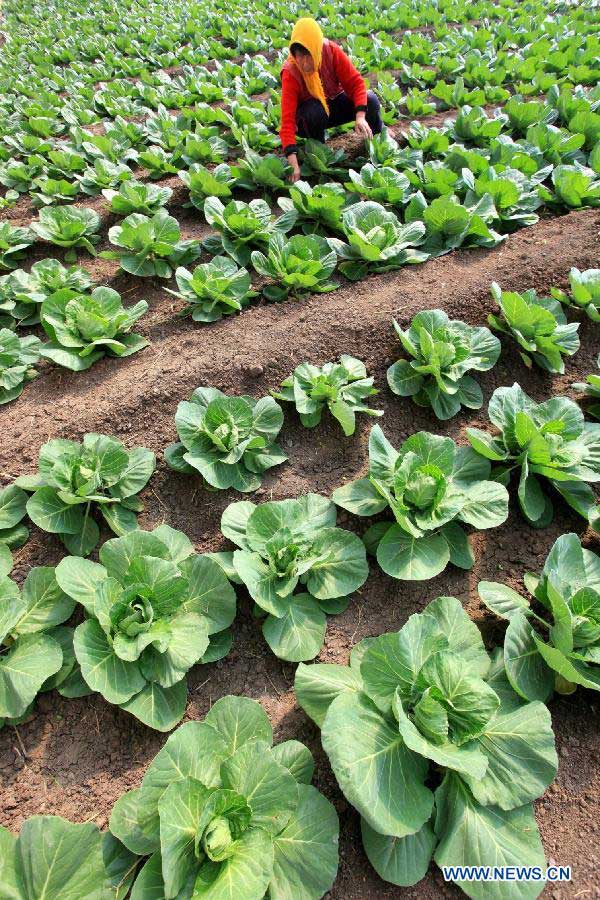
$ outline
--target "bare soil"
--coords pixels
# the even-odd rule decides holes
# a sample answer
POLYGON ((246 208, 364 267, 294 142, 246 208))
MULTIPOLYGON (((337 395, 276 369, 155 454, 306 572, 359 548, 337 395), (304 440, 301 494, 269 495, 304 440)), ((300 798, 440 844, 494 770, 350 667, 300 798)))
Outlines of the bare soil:
MULTIPOLYGON (((151 347, 126 360, 105 359, 83 374, 46 366, 17 402, 1 408, 0 484, 35 468, 40 444, 52 437, 80 438, 90 430, 117 435, 129 448, 141 444, 157 452, 158 468, 143 496, 146 505, 139 524, 148 529, 164 521, 188 534, 199 552, 227 547, 219 531, 220 513, 238 496, 234 491, 206 492, 195 478, 174 474, 164 464, 162 449, 176 438, 174 416, 177 405, 199 385, 211 385, 233 394, 266 395, 303 359, 321 364, 345 352, 363 358, 381 391, 372 404, 385 410, 382 426, 394 445, 421 428, 446 434, 463 443, 465 425, 488 426, 485 412, 464 412, 448 423, 388 392, 385 370, 401 354, 390 323, 394 316, 404 327, 418 310, 441 306, 452 316, 480 325, 494 306, 488 287, 494 279, 506 288, 548 290, 551 285, 565 286, 569 268, 598 266, 600 213, 590 210, 545 220, 514 235, 496 249, 463 251, 297 302, 257 304, 240 315, 203 328, 174 314, 182 304, 164 292, 164 283, 115 273, 115 263, 81 258, 98 280, 116 287, 129 302, 145 296, 151 307, 136 329, 150 337, 151 347)), ((67 701, 52 693, 41 697, 30 722, 0 731, 0 822, 17 832, 26 816, 50 812, 105 826, 114 800, 124 791, 138 785, 147 765, 166 740, 98 696, 67 701)), ((403 890, 384 883, 373 872, 361 848, 358 817, 342 797, 320 746, 318 731, 296 705, 293 690, 294 666, 277 660, 266 647, 244 590, 238 589, 239 614, 234 625, 235 645, 227 659, 191 672, 186 720, 202 718, 215 700, 231 692, 259 699, 273 721, 277 741, 297 736, 311 747, 317 759, 316 783, 336 805, 341 818, 341 862, 338 878, 329 896, 335 900, 459 897, 459 891, 444 884, 436 866, 419 886, 403 890)), ((599 543, 582 521, 557 501, 555 522, 541 533, 526 526, 515 507, 504 527, 473 535, 477 564, 470 573, 451 568, 429 583, 402 583, 387 577, 373 563, 370 578, 343 615, 331 617, 320 661, 346 663, 351 646, 365 636, 397 629, 438 594, 457 595, 482 628, 490 647, 502 641, 502 626, 481 608, 475 588, 480 579, 503 580, 518 588, 523 571, 539 571, 554 540, 566 530, 579 533, 587 546, 600 552, 599 543)), ((573 883, 545 889, 547 897, 599 896, 600 766, 598 751, 600 703, 596 694, 579 689, 575 695, 551 703, 560 761, 557 781, 535 807, 548 858, 573 867, 573 883)), ((268 474, 255 500, 278 499, 313 490, 327 495, 337 486, 366 472, 368 433, 373 420, 361 419, 354 437, 346 439, 329 419, 313 431, 302 428, 294 411, 288 408, 281 439, 290 461, 268 474)), ((600 342, 591 322, 581 319, 581 351, 566 362, 567 375, 552 377, 538 369, 528 370, 507 340, 498 365, 480 377, 486 403, 495 387, 517 381, 538 401, 556 392, 574 395, 570 386, 595 368, 600 342)), ((65 552, 58 541, 32 527, 32 538, 17 554, 13 576, 20 582, 32 565, 56 564, 65 552)), ((185 237, 197 235, 204 229, 197 214, 173 211, 184 223, 185 237)), ((342 513, 339 522, 362 534, 366 522, 342 513)))

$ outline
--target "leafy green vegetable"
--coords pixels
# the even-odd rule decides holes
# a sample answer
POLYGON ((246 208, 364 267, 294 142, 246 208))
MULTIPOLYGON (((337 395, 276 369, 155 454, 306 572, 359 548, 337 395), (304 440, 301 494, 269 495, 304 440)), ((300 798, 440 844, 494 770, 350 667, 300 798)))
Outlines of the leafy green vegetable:
POLYGON ((283 424, 283 411, 272 397, 264 397, 257 401, 248 396, 228 397, 216 388, 200 387, 194 391, 189 401, 180 402, 174 419, 180 441, 166 448, 165 457, 168 464, 177 471, 189 474, 200 473, 207 484, 218 489, 234 488, 243 492, 255 491, 260 485, 262 473, 273 466, 280 465, 288 458, 275 441, 283 424))
POLYGON ((373 387, 373 377, 367 377, 367 371, 363 362, 346 354, 342 354, 338 363, 330 362, 319 367, 307 362, 301 363, 288 378, 283 381, 280 390, 271 392, 275 399, 294 403, 304 427, 313 428, 320 423, 325 407, 339 423, 346 437, 355 433, 355 417, 357 413, 364 413, 371 416, 382 416, 384 411, 371 409, 363 402, 378 391, 373 387))
POLYGON ((25 383, 34 379, 37 374, 34 365, 39 360, 41 345, 40 339, 32 335, 20 337, 9 329, 0 328, 0 406, 20 397, 25 383))
POLYGON ((139 788, 128 792, 114 805, 109 828, 132 852, 149 857, 132 888, 131 900, 142 900, 151 896, 189 898, 194 896, 243 898, 249 900, 296 898, 318 900, 331 888, 338 866, 338 819, 333 805, 310 784, 314 765, 309 749, 294 739, 272 747, 272 729, 266 714, 257 702, 245 697, 226 696, 215 703, 203 721, 186 723, 170 736, 149 767, 139 788))
POLYGON ((577 309, 583 309, 592 321, 600 324, 600 269, 589 269, 582 272, 574 267, 569 271, 570 295, 556 288, 551 288, 550 292, 553 298, 565 305, 577 309))
MULTIPOLYGON (((553 782, 558 766, 550 714, 542 702, 524 703, 509 687, 501 666, 490 661, 478 629, 454 597, 438 597, 422 613, 412 615, 400 631, 366 639, 353 648, 350 666, 323 664, 298 666, 294 685, 298 702, 321 729, 321 741, 343 794, 361 815, 363 846, 379 877, 398 886, 411 886, 425 876, 432 856, 439 865, 544 865, 544 853, 531 804, 553 782)), ((469 896, 482 900, 490 887, 458 882, 469 896)), ((541 888, 537 888, 513 896, 535 897, 541 888)))
POLYGON ((129 179, 120 184, 118 191, 103 188, 102 193, 108 202, 109 210, 119 215, 126 216, 136 213, 148 216, 152 216, 167 204, 173 193, 172 189, 129 179))
POLYGON ((263 633, 270 647, 278 657, 295 662, 314 658, 321 649, 325 635, 327 612, 336 613, 346 608, 349 595, 364 583, 368 575, 365 549, 359 538, 350 532, 336 527, 336 511, 333 502, 319 495, 310 493, 295 500, 272 501, 257 505, 246 501, 230 504, 223 513, 221 527, 222 533, 240 548, 233 553, 232 565, 239 578, 244 583, 262 615, 267 614, 263 627, 263 633), (307 592, 293 594, 299 583, 307 592))
POLYGON ((108 233, 110 242, 120 248, 118 251, 107 251, 102 254, 103 258, 118 259, 122 269, 135 275, 145 277, 157 276, 161 278, 171 277, 173 267, 191 262, 200 255, 200 241, 193 239, 182 241, 179 224, 163 207, 151 217, 136 213, 127 216, 120 225, 111 226, 108 233))
POLYGON ((42 301, 40 314, 41 324, 50 340, 40 348, 40 355, 58 364, 74 371, 80 371, 88 368, 106 353, 116 357, 129 356, 148 345, 148 340, 138 334, 129 333, 133 325, 149 309, 145 299, 125 310, 118 292, 108 287, 96 287, 89 295, 67 288, 56 292, 42 301))
POLYGON ((2 573, 0 578, 0 725, 14 723, 29 713, 38 693, 59 686, 69 676, 75 665, 72 646, 72 630, 60 626, 73 614, 75 603, 59 587, 52 567, 36 567, 31 569, 24 582, 22 592, 14 582, 2 573))
POLYGON ((8 829, 0 827, 0 847, 2 851, 2 886, 10 900, 31 900, 42 897, 85 897, 89 900, 103 900, 110 897, 120 900, 126 896, 135 874, 136 857, 110 834, 102 833, 94 823, 74 824, 58 816, 34 816, 24 821, 17 839, 8 829))
POLYGON ((225 251, 241 266, 247 265, 251 256, 251 247, 268 244, 270 237, 278 231, 285 235, 295 223, 297 213, 290 211, 276 219, 272 216, 270 207, 264 200, 254 199, 248 203, 232 200, 226 206, 216 197, 208 197, 204 204, 204 213, 207 223, 217 229, 219 233, 204 241, 204 246, 211 252, 225 251))
POLYGON ((11 225, 7 222, 0 222, 0 268, 9 269, 15 269, 21 259, 25 257, 24 251, 33 244, 35 240, 35 236, 30 229, 11 225))
POLYGON ((235 170, 226 163, 221 163, 211 170, 199 163, 194 163, 186 170, 179 170, 178 175, 183 184, 189 189, 191 204, 203 212, 205 199, 211 196, 229 198, 232 194, 231 188, 236 182, 237 176, 235 170))
POLYGON ((329 182, 312 186, 304 181, 298 181, 289 187, 289 197, 278 197, 278 205, 286 212, 295 210, 298 217, 297 221, 302 224, 303 231, 307 234, 316 233, 325 235, 331 230, 338 231, 342 229, 341 213, 352 198, 338 182, 329 182))
POLYGON ((0 489, 0 576, 8 575, 12 569, 13 565, 12 556, 9 549, 21 547, 27 540, 29 536, 29 530, 25 525, 21 524, 26 515, 27 494, 20 488, 13 484, 0 489))
POLYGON ((263 286, 262 292, 267 299, 277 301, 285 299, 290 293, 296 297, 301 293, 312 292, 323 293, 333 291, 340 285, 336 282, 328 280, 335 269, 337 262, 336 253, 325 238, 318 235, 295 235, 288 239, 282 234, 278 232, 271 235, 265 254, 257 250, 251 252, 251 261, 254 269, 260 274, 277 282, 263 286))
POLYGON ((530 369, 533 361, 546 371, 563 374, 565 370, 563 356, 571 356, 579 350, 580 344, 578 335, 579 323, 568 323, 559 301, 548 297, 538 297, 535 289, 529 289, 521 293, 502 291, 499 285, 493 281, 491 288, 492 295, 500 308, 501 316, 489 314, 488 322, 493 329, 509 335, 514 338, 521 349, 520 356, 530 369))
POLYGON ((559 537, 551 549, 539 578, 532 574, 525 575, 525 584, 537 608, 543 608, 541 617, 532 607, 531 601, 505 584, 481 581, 478 587, 479 595, 488 608, 509 622, 504 644, 504 669, 512 687, 523 699, 546 701, 555 689, 560 694, 571 694, 578 685, 600 691, 600 556, 582 547, 578 535, 570 533, 559 537))
POLYGON ((470 208, 461 204, 454 194, 445 194, 428 203, 421 191, 412 196, 405 212, 406 223, 423 224, 425 231, 421 242, 423 251, 426 255, 439 256, 463 246, 472 246, 495 247, 505 238, 490 228, 489 223, 497 216, 491 196, 486 195, 470 208))
POLYGON ((193 546, 185 535, 164 524, 150 532, 133 530, 121 537, 107 541, 100 549, 100 565, 77 556, 65 557, 56 568, 56 578, 63 591, 75 601, 82 604, 89 617, 74 631, 74 649, 83 679, 90 689, 100 693, 107 702, 119 705, 151 728, 167 732, 183 717, 187 696, 185 675, 195 663, 214 660, 227 653, 232 643, 227 629, 235 617, 235 593, 216 561, 194 553, 193 546), (224 647, 216 655, 214 647, 224 647))
POLYGON ((348 243, 335 238, 329 238, 329 243, 343 260, 339 267, 341 272, 351 280, 358 280, 364 277, 368 271, 384 272, 399 268, 404 264, 421 262, 428 258, 428 254, 413 248, 423 243, 426 228, 421 221, 413 221, 403 226, 394 213, 373 201, 362 201, 347 208, 342 214, 342 225, 348 243))
MULTIPOLYGON (((584 394, 585 396, 600 400, 600 374, 592 373, 588 375, 585 383, 574 383, 573 387, 584 394)), ((600 419, 600 403, 594 403, 586 407, 587 413, 597 419, 600 419)), ((600 369, 600 355, 597 361, 598 366, 600 369)))
POLYGON ((492 528, 504 523, 508 514, 508 494, 505 486, 489 480, 490 464, 468 447, 458 447, 452 439, 424 432, 415 433, 396 451, 385 437, 380 427, 376 424, 371 431, 369 443, 369 475, 334 490, 333 499, 336 504, 359 516, 372 516, 389 508, 395 517, 395 523, 382 522, 371 527, 364 537, 368 549, 376 555, 378 563, 387 574, 403 580, 425 580, 435 577, 450 563, 469 570, 475 562, 467 537, 460 523, 469 524, 478 529, 492 528))
POLYGON ((292 168, 280 156, 273 154, 262 155, 254 150, 243 140, 241 145, 245 155, 237 161, 237 167, 236 186, 250 190, 262 188, 268 191, 282 190, 287 187, 286 179, 292 168))
POLYGON ((475 379, 466 374, 469 370, 486 371, 494 366, 500 354, 500 343, 486 327, 472 327, 460 320, 450 320, 444 311, 438 309, 420 312, 415 315, 408 329, 404 332, 395 320, 393 324, 397 335, 404 349, 413 359, 401 359, 387 369, 387 379, 391 390, 400 396, 409 396, 420 406, 430 406, 439 419, 446 420, 457 414, 463 405, 472 409, 481 409, 483 399, 481 388, 475 379))
POLYGON ((412 191, 410 181, 406 175, 389 166, 375 166, 368 162, 358 172, 350 168, 348 173, 351 182, 346 182, 345 187, 349 190, 356 191, 369 200, 397 207, 403 207, 407 202, 412 191))
POLYGON ((518 492, 519 505, 526 519, 536 527, 545 528, 553 519, 553 507, 550 499, 544 492, 540 479, 547 479, 552 486, 577 513, 589 519, 593 515, 596 504, 593 491, 588 483, 600 482, 600 424, 585 423, 582 411, 575 402, 564 397, 556 397, 537 404, 516 383, 511 387, 502 387, 495 390, 489 402, 488 413, 490 420, 501 432, 497 435, 467 427, 467 436, 472 446, 482 457, 500 464, 493 470, 493 477, 507 485, 513 470, 520 470, 518 492))
POLYGON ((207 323, 216 321, 225 316, 241 311, 257 293, 251 289, 251 279, 247 270, 239 267, 230 257, 220 255, 213 257, 210 262, 197 266, 192 273, 182 266, 176 269, 175 276, 179 291, 166 291, 186 301, 188 305, 178 314, 185 316, 190 314, 195 321, 207 323))
POLYGON ((95 283, 86 270, 76 266, 64 267, 58 259, 48 258, 34 263, 28 273, 22 269, 16 269, 7 275, 0 277, 0 298, 6 297, 7 307, 0 303, 0 308, 6 308, 19 325, 33 325, 40 321, 40 304, 54 293, 66 288, 81 292, 85 291, 95 283))
POLYGON ((600 179, 593 170, 581 165, 558 165, 552 173, 552 182, 557 200, 567 207, 576 209, 588 206, 600 206, 600 179))
POLYGON ((60 206, 58 207, 45 207, 39 210, 38 221, 31 224, 31 229, 42 239, 59 247, 69 248, 65 256, 65 261, 74 262, 76 258, 75 248, 83 248, 93 256, 97 255, 93 245, 99 242, 100 217, 96 211, 90 208, 70 206, 60 206))
POLYGON ((335 148, 314 139, 308 139, 303 143, 301 153, 301 172, 304 177, 323 176, 333 177, 345 174, 346 170, 345 166, 346 156, 345 151, 341 148, 335 148))
POLYGON ((91 513, 95 508, 100 512, 112 531, 120 535, 137 527, 136 513, 143 509, 143 505, 136 495, 144 488, 155 468, 155 455, 150 451, 141 447, 128 451, 119 440, 104 435, 91 433, 85 435, 82 443, 65 439, 53 439, 41 446, 39 454, 38 475, 21 476, 14 481, 17 486, 33 492, 27 503, 27 512, 30 519, 44 531, 59 535, 70 553, 87 556, 99 541, 99 528, 91 513))
POLYGON ((100 158, 94 160, 93 166, 87 168, 82 175, 76 176, 82 191, 87 195, 95 196, 105 189, 112 189, 117 187, 133 177, 128 164, 112 162, 106 159, 100 158))

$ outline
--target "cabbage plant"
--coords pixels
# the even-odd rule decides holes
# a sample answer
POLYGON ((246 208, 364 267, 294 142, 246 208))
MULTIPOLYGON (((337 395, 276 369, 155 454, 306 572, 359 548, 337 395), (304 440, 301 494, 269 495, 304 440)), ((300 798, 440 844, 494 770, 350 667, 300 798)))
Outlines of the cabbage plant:
POLYGON ((230 257, 221 255, 213 257, 208 263, 199 265, 191 272, 183 267, 178 267, 175 276, 179 291, 164 290, 186 301, 186 307, 178 314, 184 316, 191 315, 194 321, 207 323, 216 321, 225 316, 241 311, 258 292, 251 290, 251 279, 247 269, 239 267, 230 257))
MULTIPOLYGON (((600 179, 592 169, 579 165, 558 165, 552 173, 552 179, 556 200, 561 204, 569 208, 576 209, 589 206, 593 207, 600 206, 600 179)), ((551 194, 547 198, 551 200, 551 194)))
POLYGON ((420 191, 413 195, 405 211, 405 222, 410 223, 421 223, 424 228, 424 236, 421 241, 423 251, 426 255, 439 256, 463 246, 468 247, 479 246, 491 248, 506 239, 488 226, 496 217, 496 211, 490 195, 486 195, 471 207, 464 206, 455 195, 448 193, 434 199, 429 203, 420 191))
POLYGON ((189 190, 191 205, 204 212, 204 203, 207 197, 214 196, 220 198, 228 198, 232 196, 232 188, 235 184, 237 177, 236 170, 225 163, 221 163, 211 170, 199 163, 193 163, 188 170, 183 169, 177 173, 180 179, 189 190))
POLYGON ((21 476, 15 480, 15 485, 33 493, 27 502, 27 515, 43 531, 58 534, 70 553, 87 556, 98 542, 100 534, 98 525, 91 513, 98 511, 114 533, 121 534, 137 527, 136 513, 144 508, 137 495, 146 485, 155 468, 155 455, 150 451, 141 447, 128 451, 119 440, 104 435, 90 433, 85 435, 82 443, 65 439, 52 439, 41 446, 39 454, 38 474, 21 476))
POLYGON ((97 255, 94 247, 100 240, 99 230, 100 226, 100 217, 96 211, 90 208, 70 206, 46 207, 39 210, 38 221, 31 224, 31 229, 39 238, 57 246, 66 248, 65 262, 75 262, 77 255, 75 251, 80 248, 88 251, 93 256, 97 255))
POLYGON ((72 644, 72 630, 62 625, 74 612, 75 602, 61 590, 56 580, 54 569, 50 567, 34 567, 28 573, 21 591, 15 582, 5 575, 0 576, 0 728, 5 724, 17 724, 31 712, 37 694, 58 687, 67 679, 75 665, 72 644))
POLYGON ((292 209, 276 219, 272 214, 269 206, 264 200, 254 199, 248 203, 232 200, 225 206, 218 197, 208 197, 204 204, 204 214, 207 222, 220 233, 205 239, 204 246, 210 253, 223 251, 230 255, 240 266, 246 266, 250 260, 252 247, 267 245, 272 235, 277 232, 285 234, 293 227, 297 214, 292 209))
POLYGON ((444 311, 439 309, 419 312, 414 317, 408 329, 404 332, 394 319, 394 328, 403 348, 411 359, 400 359, 387 369, 387 378, 391 391, 400 396, 410 396, 417 405, 432 408, 438 419, 446 420, 457 414, 463 406, 472 409, 480 409, 483 403, 482 391, 477 381, 467 373, 471 371, 487 371, 494 366, 500 354, 500 341, 485 327, 473 327, 460 320, 450 320, 444 311))
POLYGON ((600 482, 600 424, 585 422, 582 411, 575 402, 565 397, 554 397, 541 403, 535 403, 516 382, 512 387, 502 387, 495 390, 488 405, 488 416, 500 433, 496 435, 474 428, 467 428, 467 436, 473 448, 483 457, 497 464, 492 477, 508 485, 513 470, 519 473, 518 497, 520 508, 527 521, 535 527, 542 528, 547 526, 553 519, 553 507, 551 499, 544 491, 545 482, 549 483, 577 513, 590 520, 594 515, 596 501, 590 483, 600 482))
POLYGON ((183 717, 187 698, 186 674, 195 663, 216 661, 230 651, 231 641, 229 629, 236 612, 235 592, 216 561, 194 553, 193 545, 184 534, 164 524, 150 532, 135 530, 104 543, 99 552, 100 564, 75 556, 65 557, 56 568, 56 579, 64 593, 84 607, 88 617, 75 629, 73 645, 82 678, 90 690, 100 693, 108 703, 118 705, 150 727, 160 731, 169 731, 183 717))
POLYGON ((134 275, 146 277, 157 276, 161 278, 170 278, 174 267, 187 264, 200 256, 200 242, 194 239, 182 240, 179 224, 163 207, 151 217, 136 213, 127 216, 120 225, 111 226, 108 233, 110 242, 121 249, 114 251, 104 251, 101 256, 110 259, 118 259, 122 269, 134 275))
MULTIPOLYGON (((299 665, 294 686, 299 703, 321 730, 321 741, 342 792, 361 817, 362 842, 369 861, 381 878, 400 887, 414 885, 426 875, 432 857, 439 866, 499 866, 528 865, 545 867, 545 858, 532 804, 554 780, 558 766, 550 713, 541 701, 526 703, 510 689, 500 660, 488 656, 480 632, 455 597, 437 597, 420 613, 412 615, 399 631, 365 639, 352 649, 349 666, 327 664, 299 665)), ((480 900, 490 896, 489 884, 455 881, 470 897, 480 900)), ((517 896, 536 897, 544 885, 534 885, 517 896)), ((503 888, 494 896, 514 896, 503 888)))
POLYGON ((109 212, 124 216, 136 213, 151 217, 169 202, 173 192, 171 188, 129 179, 122 182, 117 191, 106 187, 101 191, 108 203, 109 212))
POLYGON ((267 191, 284 190, 287 186, 287 175, 291 172, 291 168, 281 156, 274 154, 262 155, 242 141, 244 156, 237 160, 236 186, 249 190, 263 189, 267 191))
POLYGON ((40 322, 40 310, 42 302, 56 292, 66 288, 82 293, 95 284, 90 275, 85 269, 75 266, 64 267, 58 259, 48 258, 34 263, 28 272, 19 268, 0 278, 0 298, 6 298, 11 316, 21 325, 32 325, 40 322))
POLYGON ((301 173, 304 177, 325 176, 332 178, 345 175, 347 170, 346 165, 346 152, 341 148, 333 148, 329 145, 313 139, 308 139, 303 142, 301 150, 301 173))
POLYGON ((255 250, 251 252, 251 261, 254 268, 259 274, 276 282, 262 286, 262 292, 267 299, 273 301, 283 300, 291 294, 295 297, 306 292, 324 293, 332 291, 339 287, 338 282, 329 280, 337 265, 337 255, 326 239, 318 235, 295 235, 289 238, 280 233, 273 233, 270 238, 265 253, 255 250))
POLYGON ((600 557, 591 551, 583 548, 579 537, 573 533, 560 535, 552 547, 539 577, 530 573, 525 575, 524 581, 531 600, 505 584, 483 581, 478 584, 479 595, 489 609, 509 622, 505 637, 503 653, 505 671, 513 689, 524 699, 546 701, 555 690, 563 695, 573 693, 578 685, 600 691, 600 557))
POLYGON ((325 408, 339 422, 345 435, 350 436, 355 433, 356 413, 364 413, 370 416, 382 416, 384 411, 372 409, 364 403, 367 398, 378 392, 373 386, 374 378, 367 376, 367 371, 363 361, 342 353, 338 362, 329 362, 320 367, 305 361, 297 366, 291 375, 283 381, 279 390, 271 392, 275 399, 294 403, 303 426, 311 429, 319 424, 325 408))
POLYGON ((396 207, 403 207, 407 202, 412 192, 411 183, 406 175, 389 166, 375 166, 371 163, 367 163, 358 172, 350 168, 348 174, 351 180, 344 185, 348 190, 356 191, 368 200, 396 207))
POLYGON ((35 236, 32 229, 14 226, 7 222, 0 222, 0 269, 15 269, 19 263, 25 256, 25 251, 35 242, 35 236))
POLYGON ((538 297, 535 289, 529 289, 521 293, 515 292, 503 291, 497 283, 493 282, 491 288, 492 295, 500 308, 501 316, 489 314, 488 322, 494 330, 507 334, 516 341, 520 349, 519 354, 529 369, 534 362, 546 371, 563 374, 565 370, 563 357, 572 355, 579 350, 580 344, 578 333, 579 323, 568 323, 559 301, 548 297, 538 297))
POLYGON ((364 540, 369 551, 374 553, 383 571, 395 578, 409 581, 430 579, 442 572, 449 562, 463 569, 470 569, 475 561, 463 524, 482 530, 499 526, 506 520, 508 513, 508 492, 503 485, 489 479, 491 466, 469 447, 457 446, 452 439, 424 432, 415 433, 404 442, 397 452, 376 424, 371 431, 369 442, 369 475, 344 485, 333 492, 333 499, 336 504, 359 516, 372 516, 389 508, 396 521, 378 522, 365 533, 364 540))
POLYGON ((310 784, 314 768, 313 756, 303 744, 293 739, 273 746, 273 732, 268 717, 258 702, 245 697, 225 696, 216 702, 202 721, 182 724, 169 738, 149 766, 139 787, 126 793, 115 804, 109 822, 110 831, 133 853, 148 857, 132 889, 131 900, 144 900, 149 897, 229 897, 250 900, 298 898, 318 900, 330 889, 338 869, 338 817, 332 804, 310 784))
POLYGON ((573 266, 569 273, 570 294, 556 288, 551 288, 551 295, 562 304, 572 308, 584 310, 591 320, 596 323, 600 323, 600 269, 590 269, 582 271, 573 266))
POLYGON ((101 286, 96 288, 89 294, 66 288, 56 292, 42 301, 40 313, 41 324, 50 340, 40 348, 40 354, 59 365, 74 371, 80 371, 88 368, 105 354, 119 358, 131 355, 149 344, 148 340, 139 334, 131 334, 130 330, 136 322, 148 309, 147 301, 141 300, 128 309, 123 307, 120 293, 110 288, 101 286))
POLYGON ((295 210, 297 215, 297 220, 305 234, 314 233, 325 235, 332 230, 336 232, 342 230, 342 212, 349 202, 356 199, 355 195, 348 194, 338 182, 328 182, 311 186, 308 182, 300 180, 289 186, 289 197, 279 197, 277 203, 284 212, 295 210))
POLYGON ((283 423, 283 411, 272 397, 264 397, 257 401, 247 396, 229 397, 216 388, 200 387, 194 391, 189 401, 180 402, 174 419, 180 441, 165 448, 165 459, 171 468, 187 474, 200 473, 207 485, 217 489, 233 488, 243 492, 255 491, 260 486, 262 474, 267 470, 286 461, 287 457, 276 442, 283 423))
POLYGON ((351 593, 361 587, 369 574, 364 545, 356 535, 336 526, 336 509, 331 501, 317 494, 309 493, 297 499, 267 502, 259 505, 246 501, 230 504, 222 515, 221 530, 238 548, 229 559, 229 554, 220 554, 219 558, 226 571, 234 571, 255 602, 257 615, 265 618, 262 627, 264 637, 275 654, 285 660, 295 662, 314 658, 322 648, 326 629, 326 613, 336 614, 346 610, 351 593), (302 593, 293 593, 300 584, 302 593))
POLYGON ((329 243, 343 260, 339 267, 343 275, 352 281, 362 279, 369 271, 384 272, 399 268, 404 264, 422 262, 428 258, 428 254, 413 248, 423 243, 426 229, 422 221, 413 221, 403 226, 394 213, 373 201, 362 201, 347 208, 342 214, 342 226, 348 243, 336 238, 329 238, 329 243))
POLYGON ((136 868, 136 857, 109 833, 103 833, 93 821, 80 824, 72 823, 59 816, 40 815, 28 818, 21 827, 18 837, 6 828, 0 826, 0 852, 3 863, 2 874, 3 892, 14 900, 28 900, 36 896, 58 897, 115 898, 126 897, 133 880, 136 868))
POLYGON ((83 193, 92 196, 98 195, 105 189, 113 189, 132 178, 132 172, 128 165, 121 163, 117 163, 101 158, 96 158, 91 167, 86 168, 83 174, 76 177, 83 193))
POLYGON ((20 337, 8 328, 0 328, 0 405, 10 402, 19 397, 23 390, 24 385, 35 378, 37 374, 34 366, 38 362, 42 345, 39 339, 33 335, 20 337))
POLYGON ((510 230, 535 224, 540 220, 536 212, 543 202, 539 192, 537 183, 516 169, 507 167, 498 173, 491 165, 488 170, 476 177, 468 170, 461 175, 468 188, 464 202, 467 207, 471 207, 487 195, 492 199, 496 213, 494 218, 500 220, 503 230, 510 230))
POLYGON ((8 575, 12 570, 13 562, 11 550, 22 546, 27 540, 29 536, 29 530, 22 522, 26 515, 27 493, 20 488, 13 484, 0 489, 0 576, 8 575))
MULTIPOLYGON (((574 383, 572 387, 588 397, 600 401, 600 374, 594 373, 590 373, 587 377, 585 383, 574 383)), ((600 420, 600 402, 590 404, 586 408, 586 413, 600 420)), ((600 370, 600 355, 597 360, 597 365, 600 370)))

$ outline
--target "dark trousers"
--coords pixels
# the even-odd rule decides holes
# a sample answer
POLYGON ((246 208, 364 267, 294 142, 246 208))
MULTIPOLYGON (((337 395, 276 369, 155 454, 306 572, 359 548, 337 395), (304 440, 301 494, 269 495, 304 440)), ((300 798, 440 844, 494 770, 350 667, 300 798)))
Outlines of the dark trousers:
MULTIPOLYGON (((323 106, 319 100, 312 98, 299 104, 297 111, 297 132, 300 137, 311 138, 324 142, 325 138, 325 129, 354 121, 356 115, 354 103, 345 92, 341 92, 337 97, 327 100, 330 112, 328 117, 323 106)), ((383 126, 380 108, 380 101, 372 91, 367 91, 367 102, 366 119, 374 134, 380 133, 383 126)))

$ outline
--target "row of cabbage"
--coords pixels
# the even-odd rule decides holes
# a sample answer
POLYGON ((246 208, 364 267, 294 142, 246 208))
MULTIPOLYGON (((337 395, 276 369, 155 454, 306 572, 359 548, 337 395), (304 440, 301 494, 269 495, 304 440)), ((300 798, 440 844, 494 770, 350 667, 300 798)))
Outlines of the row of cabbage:
MULTIPOLYGON (((433 857, 439 865, 527 865, 544 868, 545 856, 531 805, 553 781, 558 765, 549 711, 544 704, 555 690, 571 694, 578 685, 600 690, 600 559, 569 533, 556 541, 539 576, 528 572, 524 580, 543 616, 520 594, 503 584, 479 583, 480 598, 497 614, 509 620, 504 647, 488 654, 478 629, 454 597, 438 597, 397 632, 363 639, 353 648, 349 665, 300 664, 294 681, 298 702, 321 730, 322 743, 344 796, 360 812, 363 847, 377 874, 392 884, 409 887, 423 878, 433 857)), ((247 900, 295 896, 317 900, 331 887, 337 873, 339 825, 334 806, 310 785, 315 765, 309 750, 295 739, 273 746, 272 726, 259 704, 246 698, 226 697, 216 702, 203 721, 180 725, 148 767, 140 785, 116 801, 106 834, 92 824, 74 825, 57 816, 35 816, 24 823, 18 837, 0 828, 3 863, 0 884, 11 897, 55 896, 68 889, 76 896, 130 898, 221 896, 226 889, 247 900)), ((194 553, 184 535, 163 526, 151 532, 134 531, 102 546, 100 565, 69 556, 54 569, 33 568, 21 592, 15 587, 2 620, 2 639, 10 650, 0 664, 2 683, 13 677, 11 702, 57 687, 67 697, 98 689, 111 703, 131 694, 120 706, 154 727, 169 731, 183 715, 161 696, 160 682, 179 676, 185 693, 185 671, 198 660, 198 646, 211 647, 205 632, 218 611, 217 563, 194 553), (75 631, 73 653, 63 622, 80 602, 89 616, 75 631), (99 651, 90 638, 94 630, 99 644, 111 637, 113 660, 98 657, 92 668, 88 654, 99 651), (153 692, 153 700, 140 703, 135 671, 153 692), (167 604, 166 577, 178 588, 167 604)), ((311 495, 302 501, 304 520, 287 507, 285 520, 299 537, 315 536, 314 517, 324 525, 326 499, 311 495)), ((260 521, 256 510, 248 519, 247 535, 254 541, 276 543, 283 529, 273 533, 275 509, 260 521)), ((536 898, 544 884, 532 882, 496 888, 498 898, 536 898)), ((488 884, 457 882, 471 898, 489 897, 488 884)), ((228 517, 239 535, 239 514, 228 517)))

